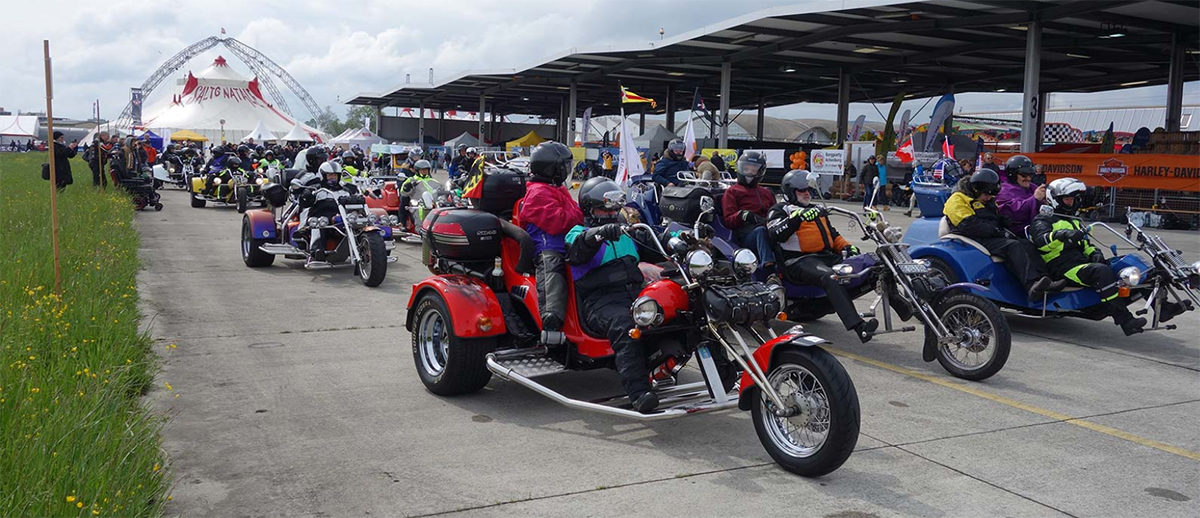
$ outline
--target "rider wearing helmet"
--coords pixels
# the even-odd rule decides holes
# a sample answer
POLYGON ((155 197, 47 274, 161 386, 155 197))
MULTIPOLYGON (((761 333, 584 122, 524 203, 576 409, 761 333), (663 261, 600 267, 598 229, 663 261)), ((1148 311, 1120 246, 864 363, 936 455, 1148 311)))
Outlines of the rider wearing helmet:
POLYGON ((853 330, 863 343, 870 340, 879 324, 875 319, 863 320, 843 286, 836 281, 832 266, 841 262, 843 254, 850 256, 859 254, 859 249, 843 238, 831 224, 826 211, 812 203, 815 176, 804 170, 793 170, 784 175, 780 188, 787 200, 772 207, 768 214, 766 227, 771 239, 778 244, 784 261, 783 274, 791 283, 821 286, 847 330, 853 330))
POLYGON ((327 154, 322 146, 315 146, 307 149, 304 155, 304 163, 299 165, 308 172, 316 174, 323 163, 328 160, 327 154))
POLYGON ((283 171, 283 166, 280 160, 277 159, 274 150, 268 149, 264 152, 264 157, 260 160, 258 169, 263 172, 273 168, 279 171, 283 171))
POLYGON ((580 207, 563 183, 569 175, 573 158, 569 148, 561 143, 550 141, 538 144, 531 152, 529 166, 531 175, 526 187, 526 193, 519 207, 519 221, 534 241, 537 264, 536 274, 543 342, 552 342, 561 338, 556 333, 562 330, 567 304, 567 289, 563 260, 566 253, 565 237, 572 228, 583 224, 584 218, 580 207))
MULTIPOLYGON (((432 166, 428 160, 421 159, 412 164, 414 170, 410 176, 406 178, 399 188, 400 198, 400 208, 399 215, 401 219, 401 224, 407 226, 408 220, 411 216, 408 209, 410 204, 412 195, 419 184, 432 193, 436 193, 438 186, 431 176, 432 170, 432 166)), ((413 226, 420 225, 420 221, 412 221, 413 226)))
POLYGON ((764 269, 769 273, 774 273, 775 259, 771 243, 764 225, 769 211, 775 203, 775 195, 766 188, 758 185, 766 171, 766 160, 759 152, 747 151, 737 162, 737 184, 726 189, 722 198, 722 217, 724 225, 733 231, 739 244, 755 251, 764 269))
POLYGON ((353 151, 346 151, 341 154, 341 157, 343 168, 348 175, 352 177, 365 175, 365 171, 361 167, 358 156, 353 151))
MULTIPOLYGON (((1126 336, 1142 332, 1147 322, 1145 318, 1134 318, 1118 295, 1118 279, 1101 250, 1093 245, 1079 220, 1075 217, 1080 209, 1086 202, 1087 186, 1075 178, 1061 178, 1051 182, 1046 190, 1049 205, 1054 208, 1052 212, 1039 214, 1029 227, 1029 235, 1040 252, 1052 276, 1070 281, 1073 285, 1092 288, 1097 291, 1102 302, 1100 308, 1121 327, 1126 336)), ((1162 321, 1168 320, 1183 311, 1174 302, 1163 305, 1162 321)))
POLYGON ((674 139, 668 144, 663 157, 653 164, 653 179, 655 183, 662 187, 673 186, 677 180, 677 172, 684 171, 691 169, 684 155, 685 151, 685 146, 681 139, 674 139))
POLYGON ((1015 155, 1007 160, 1005 167, 1005 174, 1007 181, 1002 184, 1000 192, 996 197, 996 203, 1000 214, 1008 219, 1008 230, 1014 234, 1020 236, 1025 234, 1025 227, 1030 224, 1037 215, 1041 206, 1047 204, 1046 185, 1034 185, 1033 180, 1037 174, 1036 165, 1025 155, 1015 155))
POLYGON ((343 172, 341 164, 336 161, 326 161, 320 165, 316 174, 306 174, 294 182, 302 182, 307 189, 301 197, 302 210, 300 216, 301 226, 309 226, 310 233, 309 248, 309 261, 325 261, 325 241, 320 228, 311 227, 308 222, 312 218, 326 217, 331 218, 338 213, 337 199, 348 195, 357 194, 357 186, 343 184, 341 180, 343 172))
POLYGON ((451 179, 454 179, 464 172, 464 161, 467 160, 467 146, 461 143, 456 146, 456 155, 451 159, 449 167, 449 175, 451 179))
POLYGON ((641 290, 643 276, 638 266, 640 258, 636 242, 623 232, 620 223, 620 210, 624 205, 624 194, 617 183, 602 176, 585 181, 578 194, 579 205, 583 212, 584 224, 573 227, 566 235, 567 253, 578 301, 577 313, 588 332, 607 337, 614 352, 614 363, 633 408, 641 413, 648 413, 658 406, 658 396, 652 391, 649 379, 648 351, 641 339, 632 338, 629 333, 635 326, 629 309, 641 290))
POLYGON ((999 213, 994 198, 1000 191, 1000 177, 993 169, 984 168, 967 177, 960 180, 955 190, 945 204, 943 211, 953 233, 976 241, 988 250, 991 255, 1003 257, 1005 266, 1028 291, 1030 300, 1040 299, 1047 290, 1061 289, 1065 282, 1055 282, 1047 274, 1046 267, 1032 243, 1025 239, 1011 239, 1007 230, 1007 219, 999 213))

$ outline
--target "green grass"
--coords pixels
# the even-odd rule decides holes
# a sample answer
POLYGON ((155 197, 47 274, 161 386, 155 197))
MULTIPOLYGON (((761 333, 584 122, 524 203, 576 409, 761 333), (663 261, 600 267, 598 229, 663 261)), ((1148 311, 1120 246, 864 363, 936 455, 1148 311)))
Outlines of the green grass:
POLYGON ((170 485, 158 432, 164 419, 144 409, 139 397, 152 385, 156 362, 148 337, 139 332, 136 281, 139 236, 131 224, 134 216, 128 198, 112 189, 102 194, 91 186, 91 173, 81 159, 72 160, 75 183, 59 196, 62 290, 61 300, 54 293, 49 183, 40 179, 40 164, 45 161, 45 153, 0 153, 0 306, 0 516, 159 516, 170 485))

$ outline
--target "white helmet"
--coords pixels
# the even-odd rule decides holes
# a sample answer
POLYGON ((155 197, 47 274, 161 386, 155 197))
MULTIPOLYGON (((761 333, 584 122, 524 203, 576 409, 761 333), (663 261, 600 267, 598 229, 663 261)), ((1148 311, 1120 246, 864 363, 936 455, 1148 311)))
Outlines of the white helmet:
POLYGON ((1073 213, 1079 209, 1082 202, 1079 198, 1079 195, 1086 192, 1087 186, 1080 180, 1068 177, 1054 180, 1047 185, 1046 193, 1049 204, 1057 211, 1065 211, 1069 213, 1073 213), (1061 201, 1065 197, 1075 197, 1072 207, 1060 207, 1061 201))
POLYGON ((319 174, 322 182, 327 183, 331 183, 327 176, 331 174, 337 174, 338 178, 331 181, 334 182, 338 182, 343 172, 343 168, 340 162, 332 160, 323 163, 319 168, 319 174))
POLYGON ((409 154, 410 158, 420 158, 423 154, 423 150, 419 147, 415 146, 409 149, 409 154))

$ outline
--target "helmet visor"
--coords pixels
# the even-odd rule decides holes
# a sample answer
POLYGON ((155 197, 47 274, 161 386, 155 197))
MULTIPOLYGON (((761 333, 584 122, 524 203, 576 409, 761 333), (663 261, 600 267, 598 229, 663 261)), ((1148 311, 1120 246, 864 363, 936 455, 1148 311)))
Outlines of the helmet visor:
POLYGON ((759 163, 745 163, 739 164, 739 173, 747 177, 754 178, 758 177, 761 173, 762 166, 759 163))
POLYGON ((614 211, 618 210, 625 205, 626 200, 625 193, 619 190, 614 190, 603 193, 603 207, 605 210, 614 211))

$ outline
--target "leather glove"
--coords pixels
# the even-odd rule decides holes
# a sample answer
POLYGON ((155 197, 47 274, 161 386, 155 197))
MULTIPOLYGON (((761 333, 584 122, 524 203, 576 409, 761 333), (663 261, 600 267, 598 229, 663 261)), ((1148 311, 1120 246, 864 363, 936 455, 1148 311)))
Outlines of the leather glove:
POLYGON ((1078 243, 1084 239, 1084 233, 1078 230, 1066 229, 1056 231, 1051 235, 1054 239, 1068 243, 1078 243))
POLYGON ((795 209, 790 216, 795 219, 799 219, 802 221, 814 221, 819 218, 821 210, 815 207, 811 207, 806 209, 795 209))
POLYGON ((762 218, 758 215, 748 210, 741 210, 739 213, 739 219, 743 222, 757 225, 762 223, 762 218))
POLYGON ((714 236, 715 232, 714 228, 710 225, 706 223, 700 223, 698 228, 699 232, 699 237, 702 239, 706 239, 710 238, 714 236))
POLYGON ((620 225, 616 223, 610 223, 601 226, 595 229, 595 234, 597 241, 613 241, 619 239, 622 235, 622 230, 620 225))
POLYGON ((1089 262, 1095 263, 1106 264, 1107 260, 1102 252, 1098 251, 1094 251, 1089 257, 1089 262))
POLYGON ((842 250, 845 256, 848 257, 859 255, 861 252, 856 246, 852 245, 846 245, 842 250))

